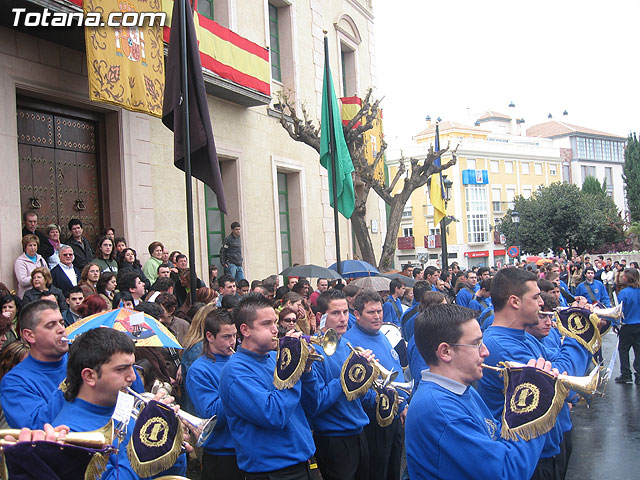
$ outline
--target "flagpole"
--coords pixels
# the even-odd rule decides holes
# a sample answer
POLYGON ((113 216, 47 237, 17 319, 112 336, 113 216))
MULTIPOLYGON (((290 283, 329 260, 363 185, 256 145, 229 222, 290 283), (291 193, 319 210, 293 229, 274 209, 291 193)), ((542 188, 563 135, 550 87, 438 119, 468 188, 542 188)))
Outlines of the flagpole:
MULTIPOLYGON (((441 237, 442 261, 441 270, 445 272, 448 268, 448 260, 446 222, 446 206, 447 202, 446 197, 444 201, 445 211, 445 216, 441 219, 440 223, 441 237)), ((439 122, 437 122, 435 136, 436 134, 436 144, 439 153, 440 146, 439 137, 439 122)), ((442 171, 439 174, 439 179, 441 187, 441 194, 444 199, 445 195, 444 185, 442 179, 442 171)))
POLYGON ((336 266, 338 274, 342 273, 340 249, 339 226, 337 188, 336 169, 336 141, 334 127, 332 93, 330 90, 330 84, 329 54, 328 39, 325 32, 324 41, 325 65, 326 90, 328 98, 326 100, 328 105, 329 127, 329 148, 332 171, 331 179, 333 194, 334 230, 335 228, 336 258, 336 266))
POLYGON ((189 115, 189 98, 188 79, 187 46, 186 3, 190 0, 178 0, 180 3, 180 15, 181 19, 180 32, 180 39, 181 61, 180 69, 183 109, 182 108, 184 131, 184 149, 187 216, 187 226, 190 278, 190 297, 191 305, 196 304, 196 281, 197 277, 195 267, 195 246, 192 189, 191 158, 190 120, 189 115))

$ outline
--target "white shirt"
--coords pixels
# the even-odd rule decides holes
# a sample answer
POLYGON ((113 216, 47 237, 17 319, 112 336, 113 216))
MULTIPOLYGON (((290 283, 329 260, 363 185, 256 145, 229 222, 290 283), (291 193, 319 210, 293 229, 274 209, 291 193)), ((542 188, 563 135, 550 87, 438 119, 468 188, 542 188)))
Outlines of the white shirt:
POLYGON ((77 286, 78 281, 73 264, 69 267, 64 264, 61 261, 59 264, 63 271, 69 279, 73 286, 77 286))

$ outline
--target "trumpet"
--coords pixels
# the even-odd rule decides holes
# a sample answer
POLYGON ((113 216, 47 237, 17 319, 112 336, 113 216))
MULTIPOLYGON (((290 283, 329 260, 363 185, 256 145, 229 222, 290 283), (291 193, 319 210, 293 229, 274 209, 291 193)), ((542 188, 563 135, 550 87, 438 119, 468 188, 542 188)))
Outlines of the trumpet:
MULTIPOLYGON (((382 387, 385 387, 394 381, 397 376, 399 372, 393 370, 389 370, 382 366, 376 359, 369 360, 369 364, 378 370, 381 380, 378 384, 382 387)), ((362 347, 353 347, 348 341, 347 344, 352 351, 356 354, 361 355, 364 350, 362 347)))
POLYGON ((608 308, 599 308, 595 307, 592 312, 600 317, 604 317, 617 319, 624 318, 624 314, 622 310, 622 303, 614 307, 608 308))
POLYGON ((308 343, 318 345, 322 347, 326 355, 329 356, 333 355, 337 349, 338 343, 338 338, 337 334, 334 329, 329 328, 325 333, 319 332, 313 336, 303 335, 300 337, 308 343))
POLYGON ((409 382, 390 382, 389 385, 397 390, 403 391, 409 395, 411 395, 412 391, 414 387, 414 381, 412 380, 409 382))
MULTIPOLYGON (((65 444, 69 444, 86 448, 101 449, 112 445, 114 438, 114 423, 112 419, 103 427, 96 430, 85 432, 68 432, 65 439, 65 444)), ((4 437, 10 435, 17 439, 20 433, 20 429, 0 429, 0 446, 8 446, 19 442, 4 440, 4 437)), ((56 431, 56 438, 60 435, 56 431)))
MULTIPOLYGON (((602 393, 602 389, 604 385, 604 379, 602 375, 602 368, 599 364, 591 371, 589 375, 581 377, 561 374, 557 376, 558 381, 570 390, 572 390, 586 396, 593 395, 597 393, 602 393)), ((506 361, 504 363, 507 368, 517 368, 526 367, 527 365, 518 362, 506 361)), ((499 372, 503 372, 504 368, 482 364, 482 367, 499 372)))
MULTIPOLYGON (((208 419, 202 419, 179 409, 176 414, 188 427, 197 438, 196 446, 201 447, 208 439, 212 433, 217 422, 217 418, 215 415, 208 419)), ((146 392, 139 394, 129 387, 127 387, 127 391, 139 401, 134 405, 134 409, 137 409, 138 413, 142 410, 143 406, 147 404, 152 400, 154 396, 152 393, 146 392)))

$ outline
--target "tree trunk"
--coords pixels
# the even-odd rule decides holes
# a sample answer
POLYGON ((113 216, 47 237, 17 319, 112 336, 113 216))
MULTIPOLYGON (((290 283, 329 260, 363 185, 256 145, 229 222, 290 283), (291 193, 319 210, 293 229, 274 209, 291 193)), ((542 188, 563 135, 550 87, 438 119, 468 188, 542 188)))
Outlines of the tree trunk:
POLYGON ((352 226, 361 255, 363 260, 374 266, 376 265, 375 253, 373 247, 369 233, 365 217, 364 215, 360 215, 358 211, 356 210, 351 218, 352 226))
POLYGON ((394 196, 390 205, 390 211, 387 225, 387 229, 381 257, 378 269, 382 272, 390 269, 393 265, 398 233, 401 221, 402 215, 407 199, 403 194, 398 194, 394 196))

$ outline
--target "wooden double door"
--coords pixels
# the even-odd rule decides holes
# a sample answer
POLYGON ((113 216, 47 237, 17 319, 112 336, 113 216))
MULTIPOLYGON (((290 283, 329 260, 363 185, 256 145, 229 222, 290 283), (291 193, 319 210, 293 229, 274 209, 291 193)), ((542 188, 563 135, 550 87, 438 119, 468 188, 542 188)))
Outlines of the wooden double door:
POLYGON ((49 223, 57 223, 61 228, 61 240, 65 240, 70 234, 67 225, 72 218, 79 218, 83 223, 85 237, 93 244, 102 229, 102 211, 100 190, 98 152, 98 122, 50 110, 30 107, 18 107, 17 115, 21 210, 35 210, 38 214, 39 229, 44 229, 49 223))

